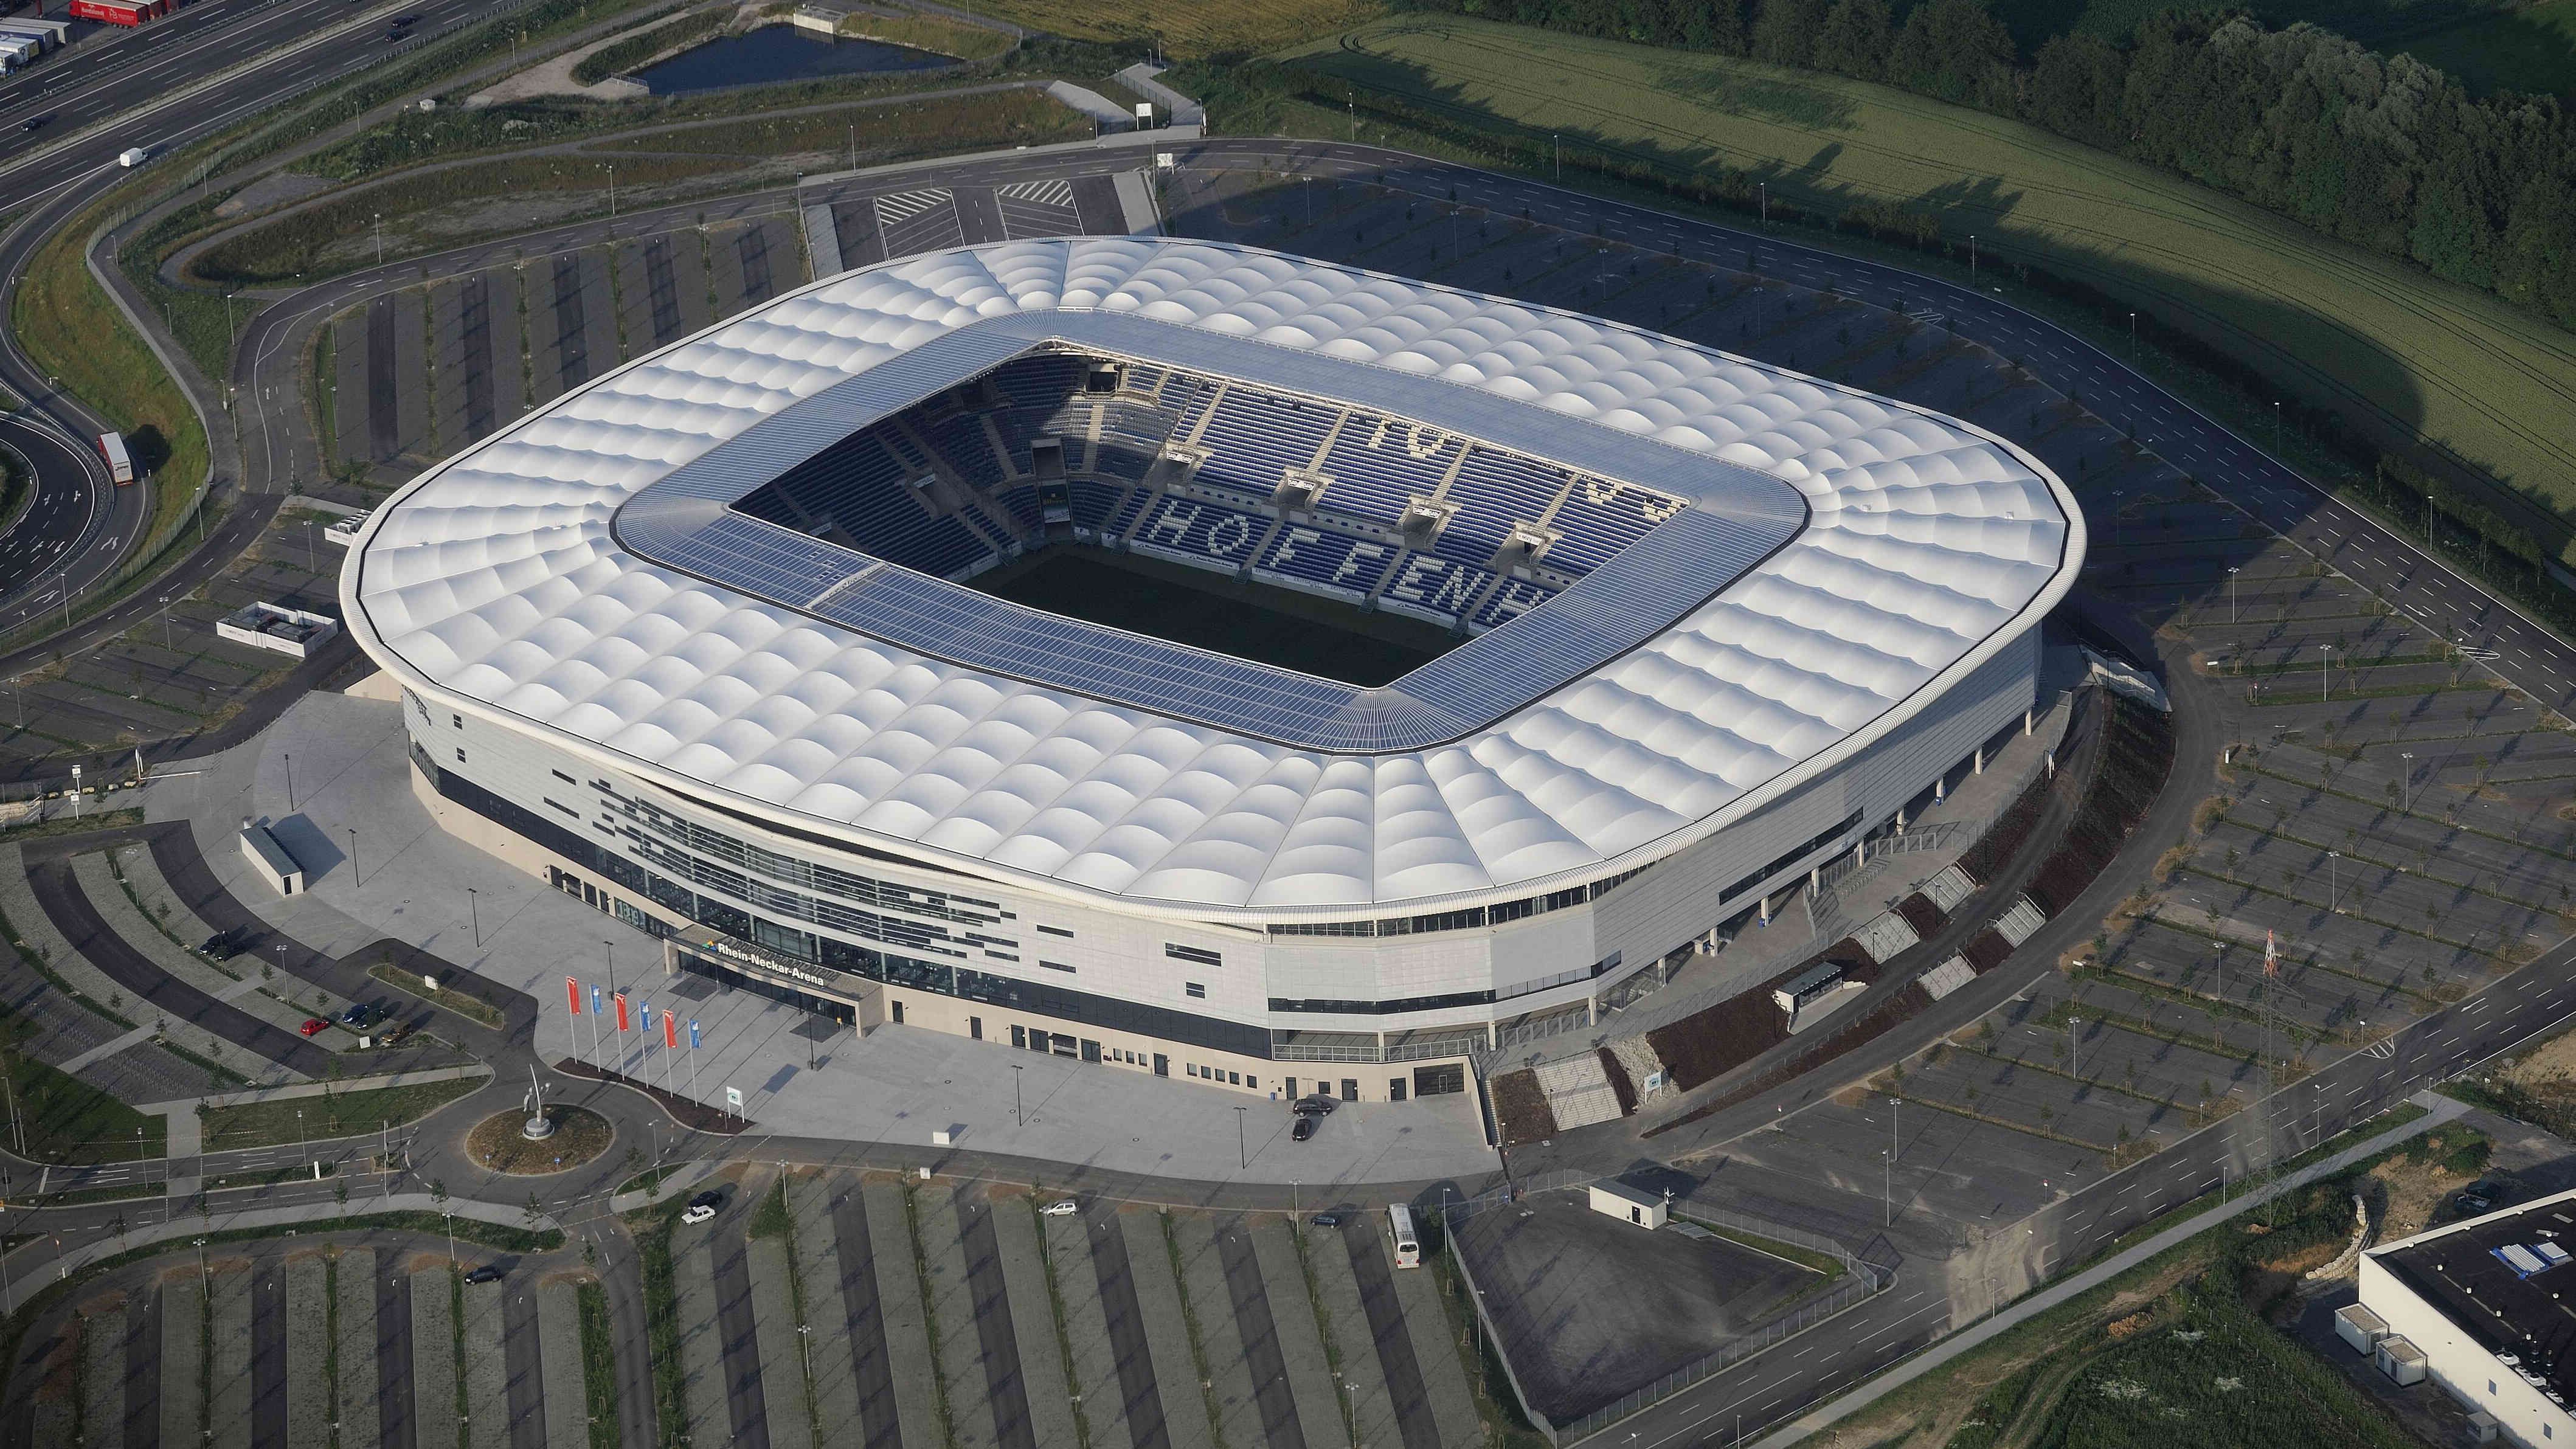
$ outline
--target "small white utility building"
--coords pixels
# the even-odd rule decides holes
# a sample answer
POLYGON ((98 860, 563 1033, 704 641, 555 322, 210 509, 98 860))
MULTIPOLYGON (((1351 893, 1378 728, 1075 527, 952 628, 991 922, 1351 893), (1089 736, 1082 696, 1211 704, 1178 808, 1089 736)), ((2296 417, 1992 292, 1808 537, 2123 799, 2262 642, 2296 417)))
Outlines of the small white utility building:
POLYGON ((1590 1189, 1590 1205, 1594 1210, 1651 1230, 1662 1228, 1669 1218, 1669 1203, 1664 1197, 1614 1181, 1595 1182, 1590 1189))

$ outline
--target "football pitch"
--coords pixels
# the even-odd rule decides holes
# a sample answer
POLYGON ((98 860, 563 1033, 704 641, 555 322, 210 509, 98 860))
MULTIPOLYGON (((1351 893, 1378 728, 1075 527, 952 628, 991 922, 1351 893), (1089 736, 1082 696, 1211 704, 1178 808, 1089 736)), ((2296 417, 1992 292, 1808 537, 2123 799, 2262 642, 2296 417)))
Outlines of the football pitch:
POLYGON ((1458 643, 1437 626, 1148 557, 1058 545, 968 581, 968 586, 1016 604, 1363 687, 1386 684, 1458 643))

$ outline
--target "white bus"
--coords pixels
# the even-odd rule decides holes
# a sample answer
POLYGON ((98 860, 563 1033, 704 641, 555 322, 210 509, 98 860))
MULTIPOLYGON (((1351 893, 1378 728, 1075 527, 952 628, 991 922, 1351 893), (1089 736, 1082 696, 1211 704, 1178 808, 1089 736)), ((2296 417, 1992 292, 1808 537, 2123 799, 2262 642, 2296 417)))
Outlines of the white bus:
POLYGON ((121 435, 115 432, 100 434, 97 440, 99 450, 114 483, 121 485, 133 483, 137 476, 121 435))
POLYGON ((1387 1209, 1396 1268, 1416 1268, 1420 1266, 1420 1247, 1412 1215, 1408 1207, 1402 1203, 1391 1203, 1387 1209))

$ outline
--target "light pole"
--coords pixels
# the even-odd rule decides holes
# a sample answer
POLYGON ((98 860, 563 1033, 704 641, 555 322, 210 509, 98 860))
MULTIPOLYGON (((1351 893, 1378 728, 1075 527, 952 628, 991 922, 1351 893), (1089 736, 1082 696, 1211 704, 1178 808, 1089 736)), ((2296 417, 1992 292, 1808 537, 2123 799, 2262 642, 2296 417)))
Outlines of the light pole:
POLYGON ((477 889, 468 886, 470 920, 472 925, 473 943, 478 950, 480 943, 479 928, 479 902, 477 889))
POLYGON ((2070 1074, 2080 1083, 2080 1018, 2070 1016, 2068 1021, 2070 1074))
POLYGON ((2401 813, 2406 813, 2410 807, 2408 803, 2412 790, 2414 772, 2413 768, 2414 754, 2410 751, 2401 753, 2401 759, 2406 762, 2405 777, 2401 784, 2400 807, 2401 813))
POLYGON ((346 828, 351 840, 350 859, 353 887, 362 887, 363 881, 359 865, 357 851, 357 842, 358 832, 356 827, 351 826, 346 828))
POLYGON ((2339 852, 2329 851, 2330 888, 2329 905, 2329 913, 2339 913, 2339 852))
POLYGON ((289 809, 292 813, 296 809, 291 763, 291 753, 282 754, 289 809))
POLYGON ((1248 1171, 1248 1147, 1245 1135, 1245 1115, 1247 1108, 1243 1106, 1237 1106, 1233 1109, 1238 1113, 1238 1137, 1240 1168, 1248 1171))
POLYGON ((2321 645, 2320 680, 2320 703, 2327 702, 2330 673, 2330 658, 2333 645, 2321 645))
POLYGON ((2276 401, 2274 406, 2276 423, 2275 434, 2275 452, 2276 456, 2280 453, 2282 435, 2281 431, 2282 421, 2281 403, 2276 401))
POLYGON ((1883 1227, 1892 1225, 1892 1158, 1889 1152, 1882 1151, 1883 1177, 1883 1227))
POLYGON ((2237 583, 2238 567, 2232 566, 2227 569, 2231 615, 2231 625, 2238 624, 2237 583))
POLYGON ((1021 1064, 1013 1064, 1015 1123, 1021 1127, 1025 1127, 1022 1093, 1022 1087, 1024 1068, 1021 1064))
POLYGON ((377 264, 380 268, 383 263, 383 248, 381 234, 381 213, 375 213, 373 217, 375 246, 377 257, 377 264))
POLYGON ((162 606, 162 622, 164 626, 165 644, 165 652, 174 652, 171 639, 170 626, 168 611, 172 596, 160 596, 160 602, 162 606))

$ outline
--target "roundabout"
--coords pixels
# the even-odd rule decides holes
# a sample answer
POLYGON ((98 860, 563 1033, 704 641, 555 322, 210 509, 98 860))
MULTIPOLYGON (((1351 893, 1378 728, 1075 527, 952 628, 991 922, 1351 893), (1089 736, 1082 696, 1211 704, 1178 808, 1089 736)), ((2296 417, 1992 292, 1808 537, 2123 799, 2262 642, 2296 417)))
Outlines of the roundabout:
POLYGON ((550 1175, 576 1169, 597 1160, 612 1145, 616 1133, 606 1117, 582 1107, 549 1105, 534 1117, 517 1108, 488 1115, 468 1131, 466 1138, 466 1153, 477 1166, 500 1173, 525 1176, 550 1175))

